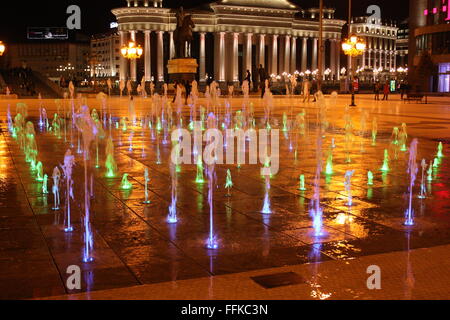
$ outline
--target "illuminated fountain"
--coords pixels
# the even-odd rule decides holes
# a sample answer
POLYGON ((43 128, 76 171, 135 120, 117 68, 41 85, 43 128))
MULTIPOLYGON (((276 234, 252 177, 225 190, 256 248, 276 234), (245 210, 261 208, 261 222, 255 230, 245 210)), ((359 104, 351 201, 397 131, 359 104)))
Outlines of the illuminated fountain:
POLYGON ((328 154, 327 162, 326 167, 325 174, 329 175, 333 174, 333 148, 330 146, 328 154))
POLYGON ((305 175, 303 174, 301 174, 299 180, 300 180, 299 183, 299 190, 302 191, 306 191, 305 182, 305 175))
POLYGON ((317 162, 316 173, 314 181, 314 192, 313 196, 311 200, 311 205, 309 213, 313 221, 314 236, 319 237, 324 236, 323 227, 323 223, 322 218, 323 212, 320 203, 320 181, 322 169, 322 137, 320 133, 319 133, 317 138, 316 161, 317 162))
POLYGON ((48 190, 48 175, 46 174, 44 174, 44 176, 42 188, 42 192, 43 194, 47 194, 49 193, 48 190))
POLYGON ((114 146, 113 141, 111 137, 108 137, 105 151, 106 153, 106 157, 105 166, 107 170, 106 172, 106 176, 107 178, 111 178, 115 177, 117 170, 117 165, 114 156, 114 146))
POLYGON ((56 210, 55 211, 60 209, 60 203, 59 184, 61 176, 60 169, 59 171, 58 167, 55 167, 53 171, 52 177, 53 181, 52 192, 54 196, 54 205, 52 209, 52 210, 56 210))
POLYGON ((421 178, 420 195, 419 194, 418 198, 422 199, 426 198, 426 193, 425 178, 425 174, 427 166, 426 160, 424 159, 422 159, 421 165, 422 169, 421 178))
POLYGON ((90 204, 91 192, 89 192, 88 181, 88 161, 90 158, 89 152, 91 143, 92 143, 98 133, 96 125, 90 115, 89 108, 86 106, 82 106, 80 113, 76 115, 76 119, 75 123, 79 134, 81 134, 83 142, 84 178, 85 182, 84 199, 84 214, 83 218, 84 232, 84 242, 85 244, 83 252, 83 263, 92 262, 94 258, 92 253, 93 249, 94 241, 91 227, 90 216, 90 204))
POLYGON ((427 171, 427 179, 429 182, 433 180, 433 175, 432 177, 433 171, 433 160, 431 160, 430 164, 427 171))
POLYGON ((367 176, 367 182, 368 180, 367 184, 370 186, 373 185, 373 181, 374 177, 373 173, 370 171, 368 171, 367 176))
POLYGON ((407 151, 406 143, 407 143, 408 136, 407 132, 406 125, 405 123, 402 123, 401 130, 399 133, 399 141, 400 151, 407 151))
POLYGON ((171 161, 170 170, 172 179, 171 198, 171 203, 169 207, 169 213, 167 218, 167 222, 170 224, 174 224, 178 222, 177 213, 177 189, 178 179, 176 171, 175 164, 174 165, 171 161))
POLYGON ((268 215, 272 213, 271 208, 269 193, 270 189, 271 189, 270 180, 270 176, 271 175, 267 174, 265 176, 265 194, 263 208, 261 212, 263 214, 264 214, 268 215))
POLYGON ((384 157, 383 164, 380 170, 383 172, 389 172, 390 168, 389 167, 389 154, 387 149, 385 149, 384 153, 384 157))
POLYGON ((377 137, 378 131, 378 126, 377 119, 375 116, 372 123, 372 146, 375 146, 376 144, 377 137))
POLYGON ((39 161, 36 166, 36 179, 37 181, 42 182, 44 179, 43 169, 43 165, 42 162, 39 161))
POLYGON ((64 159, 64 164, 65 165, 61 166, 65 177, 66 183, 66 194, 65 207, 65 211, 64 232, 73 232, 73 227, 71 223, 71 211, 70 200, 74 198, 73 191, 73 182, 72 178, 73 168, 75 164, 75 159, 70 149, 66 153, 64 159))
POLYGON ((208 178, 208 201, 210 212, 209 211, 210 219, 209 234, 208 238, 206 242, 206 248, 211 250, 215 250, 219 248, 218 242, 216 237, 214 233, 214 207, 213 209, 214 204, 213 199, 215 184, 215 165, 213 164, 208 166, 207 170, 208 178))
POLYGON ((352 206, 353 202, 353 200, 351 188, 351 180, 353 176, 354 172, 354 170, 350 171, 347 171, 345 174, 345 181, 344 183, 346 191, 348 196, 348 200, 347 204, 348 206, 352 206))
POLYGON ((201 156, 198 156, 197 159, 197 168, 196 183, 199 184, 203 184, 204 182, 204 174, 203 161, 201 156))
POLYGON ((438 146, 437 157, 437 158, 441 158, 444 157, 443 152, 443 146, 442 142, 439 142, 438 146))
POLYGON ((131 190, 133 187, 132 182, 131 184, 128 180, 128 174, 124 174, 121 181, 120 188, 123 190, 131 190))
POLYGON ((418 170, 416 159, 417 155, 417 150, 418 140, 414 139, 411 144, 410 149, 410 153, 408 165, 408 171, 406 171, 410 174, 409 197, 409 204, 408 208, 405 213, 405 219, 404 226, 414 226, 414 211, 412 207, 413 188, 418 170))
POLYGON ((233 186, 232 178, 231 176, 231 172, 228 168, 227 172, 225 188, 227 189, 227 197, 231 197, 231 190, 233 186))
POLYGON ((152 202, 149 199, 149 194, 148 185, 150 181, 149 172, 148 173, 148 169, 146 166, 144 174, 145 192, 145 201, 144 199, 143 204, 149 204, 152 202))

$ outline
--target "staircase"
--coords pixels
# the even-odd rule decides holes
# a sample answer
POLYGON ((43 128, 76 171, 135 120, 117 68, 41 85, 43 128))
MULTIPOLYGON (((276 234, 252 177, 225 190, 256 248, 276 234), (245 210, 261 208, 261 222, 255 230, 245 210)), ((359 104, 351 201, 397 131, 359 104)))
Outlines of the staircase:
POLYGON ((60 98, 63 96, 63 92, 61 88, 37 72, 29 69, 25 69, 17 68, 18 69, 2 70, 1 74, 5 82, 10 89, 12 94, 17 94, 21 98, 36 98, 40 92, 42 98, 52 99, 50 98, 60 98))

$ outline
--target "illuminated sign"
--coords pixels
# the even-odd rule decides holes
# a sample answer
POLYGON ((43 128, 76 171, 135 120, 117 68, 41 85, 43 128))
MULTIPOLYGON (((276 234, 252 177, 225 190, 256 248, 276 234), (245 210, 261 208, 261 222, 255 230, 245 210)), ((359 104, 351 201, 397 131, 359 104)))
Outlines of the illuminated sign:
POLYGON ((63 27, 31 27, 33 28, 28 28, 27 33, 27 38, 31 40, 67 40, 68 38, 68 29, 63 27))
POLYGON ((111 21, 110 26, 111 29, 118 28, 118 23, 116 22, 112 22, 111 21))
POLYGON ((424 15, 426 16, 430 15, 434 15, 438 13, 438 12, 442 12, 447 13, 447 17, 445 19, 446 21, 450 21, 450 0, 442 0, 442 4, 441 8, 433 7, 431 10, 427 9, 424 10, 424 15))

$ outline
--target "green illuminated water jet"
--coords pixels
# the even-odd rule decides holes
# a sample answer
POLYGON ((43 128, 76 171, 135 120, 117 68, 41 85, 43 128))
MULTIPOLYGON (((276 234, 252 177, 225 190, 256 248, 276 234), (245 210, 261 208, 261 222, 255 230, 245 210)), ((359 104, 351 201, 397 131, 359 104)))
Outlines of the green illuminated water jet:
POLYGON ((130 190, 134 187, 133 186, 128 180, 128 174, 124 174, 121 182, 120 188, 123 190, 130 190))
POLYGON ((368 183, 366 184, 370 185, 373 185, 373 181, 374 177, 373 173, 370 171, 369 170, 367 175, 368 177, 368 183))
POLYGON ((389 150, 385 149, 384 154, 384 158, 383 165, 381 169, 381 171, 386 172, 388 172, 390 170, 389 165, 389 156, 388 151, 389 150))
POLYGON ((204 175, 203 162, 201 157, 199 156, 197 160, 197 170, 196 183, 198 184, 202 184, 205 182, 204 179, 204 175))
POLYGON ((228 168, 227 172, 225 188, 227 189, 227 196, 230 197, 231 195, 231 189, 233 186, 233 184, 231 174, 231 172, 228 168))
POLYGON ((114 145, 111 137, 109 137, 107 141, 106 150, 106 157, 105 166, 107 169, 106 176, 107 178, 111 178, 115 177, 117 170, 117 165, 114 158, 114 145))
POLYGON ((305 176, 303 173, 301 176, 300 174, 299 190, 302 191, 306 191, 305 182, 305 176))
POLYGON ((42 162, 39 161, 36 166, 36 180, 40 182, 42 182, 44 179, 43 171, 43 167, 42 162))
POLYGON ((437 157, 440 158, 444 157, 443 152, 443 146, 442 142, 439 142, 438 148, 437 157))
POLYGON ((333 173, 333 150, 331 146, 330 148, 327 161, 325 173, 328 175, 334 174, 333 173))

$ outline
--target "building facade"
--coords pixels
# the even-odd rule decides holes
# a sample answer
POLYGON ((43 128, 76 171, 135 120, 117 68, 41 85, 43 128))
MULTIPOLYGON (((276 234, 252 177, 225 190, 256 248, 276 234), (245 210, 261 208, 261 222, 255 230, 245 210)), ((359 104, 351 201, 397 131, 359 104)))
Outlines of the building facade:
POLYGON ((410 0, 410 23, 409 27, 410 31, 409 51, 410 81, 417 81, 417 75, 410 70, 419 68, 422 57, 425 53, 429 56, 434 67, 427 82, 427 91, 442 92, 450 92, 450 0, 410 0))
POLYGON ((409 28, 408 23, 409 22, 405 21, 400 24, 398 32, 397 40, 396 44, 397 52, 397 66, 401 68, 406 69, 408 66, 409 41, 409 28))
POLYGON ((363 39, 366 44, 366 50, 363 55, 357 57, 354 61, 355 68, 372 70, 376 72, 390 72, 397 69, 397 64, 396 60, 397 54, 397 35, 398 29, 393 22, 386 22, 376 18, 366 17, 357 17, 352 20, 351 27, 351 34, 355 34, 359 37, 363 39))
MULTIPOLYGON (((324 9, 323 43, 319 45, 319 9, 304 10, 286 0, 221 0, 195 9, 185 10, 192 15, 195 25, 195 38, 192 48, 192 56, 199 61, 198 79, 204 83, 208 77, 222 83, 236 83, 242 80, 247 69, 255 75, 260 64, 272 75, 290 74, 318 70, 318 60, 319 46, 323 45, 323 70, 329 69, 328 74, 330 78, 339 79, 341 35, 345 21, 334 19, 334 9, 324 9)), ((140 81, 143 76, 146 81, 167 82, 167 61, 174 56, 173 32, 176 27, 175 11, 164 7, 162 1, 128 0, 127 7, 111 10, 117 18, 120 46, 124 45, 130 40, 135 40, 144 47, 144 57, 138 60, 127 61, 120 57, 120 79, 124 80, 128 79, 140 81)))
POLYGON ((96 35, 91 38, 91 50, 89 64, 89 71, 91 78, 111 78, 118 77, 120 68, 120 39, 119 34, 115 31, 105 34, 100 34, 96 35))
POLYGON ((87 58, 89 55, 89 42, 52 41, 30 41, 21 43, 11 43, 9 46, 7 68, 30 68, 53 80, 63 77, 66 79, 81 79, 86 76, 87 58))

